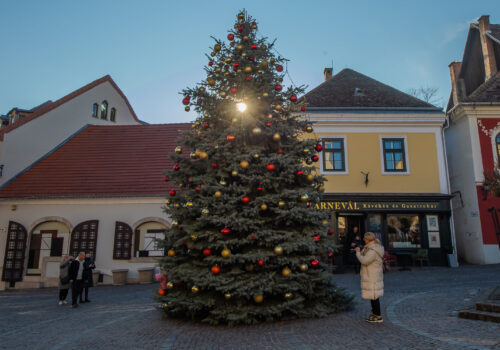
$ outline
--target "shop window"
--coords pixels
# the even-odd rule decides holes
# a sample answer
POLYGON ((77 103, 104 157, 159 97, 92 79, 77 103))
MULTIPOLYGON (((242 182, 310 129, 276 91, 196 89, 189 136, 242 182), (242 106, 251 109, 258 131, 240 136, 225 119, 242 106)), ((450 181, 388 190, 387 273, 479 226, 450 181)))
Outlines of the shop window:
POLYGON ((387 215, 387 228, 389 248, 421 248, 422 244, 419 216, 417 215, 409 216, 411 215, 387 215))
POLYGON ((99 107, 97 103, 94 103, 92 109, 92 117, 93 117, 97 118, 98 116, 99 107))
POLYGON ((383 149, 384 171, 387 172, 407 172, 406 156, 405 147, 405 142, 404 138, 382 138, 383 149))
POLYGON ((113 259, 130 259, 131 251, 132 233, 132 229, 128 224, 121 222, 115 222, 115 233, 113 255, 113 259))
POLYGON ((113 106, 113 108, 111 108, 110 115, 110 121, 115 122, 116 120, 116 110, 113 106))
POLYGON ((384 245, 382 234, 382 215, 380 214, 369 214, 367 217, 368 227, 368 231, 374 233, 375 237, 384 245))
POLYGON ((107 101, 103 101, 101 104, 101 119, 107 119, 108 111, 108 105, 107 101))
POLYGON ((330 172, 346 172, 345 159, 345 151, 344 138, 333 138, 331 139, 323 139, 323 170, 330 172))

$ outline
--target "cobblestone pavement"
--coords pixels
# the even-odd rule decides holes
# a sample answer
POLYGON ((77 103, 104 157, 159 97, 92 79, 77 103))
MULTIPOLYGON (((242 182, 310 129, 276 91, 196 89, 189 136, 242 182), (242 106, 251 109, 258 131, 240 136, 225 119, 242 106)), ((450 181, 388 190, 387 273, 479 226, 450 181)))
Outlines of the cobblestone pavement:
POLYGON ((50 289, 0 292, 0 349, 74 349, 147 349, 310 349, 500 349, 500 328, 498 324, 457 318, 457 311, 472 304, 476 298, 487 292, 493 285, 500 285, 500 265, 484 266, 465 266, 455 269, 433 267, 401 272, 397 271, 388 273, 385 278, 386 294, 381 300, 385 322, 381 324, 368 324, 362 320, 369 312, 369 303, 359 298, 359 276, 353 274, 333 275, 335 283, 356 295, 356 308, 352 311, 334 315, 321 319, 311 319, 233 328, 211 326, 162 318, 154 308, 156 304, 151 298, 157 285, 100 286, 91 290, 91 303, 82 305, 76 309, 57 305, 57 289, 50 289))

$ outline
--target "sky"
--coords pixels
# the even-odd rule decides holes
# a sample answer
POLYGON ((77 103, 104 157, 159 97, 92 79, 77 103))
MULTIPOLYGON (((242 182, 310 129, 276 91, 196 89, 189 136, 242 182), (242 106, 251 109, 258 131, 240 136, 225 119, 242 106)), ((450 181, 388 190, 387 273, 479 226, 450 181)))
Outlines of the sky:
POLYGON ((490 15, 490 23, 500 23, 500 0, 440 0, 376 0, 339 1, 335 0, 285 1, 255 0, 251 2, 213 0, 209 1, 131 0, 72 1, 62 0, 30 1, 20 0, 14 1, 0 0, 0 115, 15 107, 29 109, 47 100, 55 100, 109 73, 126 95, 139 118, 149 123, 189 122, 195 119, 193 112, 185 113, 179 93, 184 87, 193 86, 205 78, 204 67, 213 42, 211 36, 224 39, 236 20, 236 15, 243 7, 257 20, 260 35, 276 40, 276 50, 289 60, 288 69, 294 84, 314 88, 323 81, 323 68, 333 66, 334 74, 345 68, 350 68, 403 91, 423 87, 437 87, 442 106, 446 104, 450 91, 448 63, 461 60, 469 25, 482 15, 490 15))

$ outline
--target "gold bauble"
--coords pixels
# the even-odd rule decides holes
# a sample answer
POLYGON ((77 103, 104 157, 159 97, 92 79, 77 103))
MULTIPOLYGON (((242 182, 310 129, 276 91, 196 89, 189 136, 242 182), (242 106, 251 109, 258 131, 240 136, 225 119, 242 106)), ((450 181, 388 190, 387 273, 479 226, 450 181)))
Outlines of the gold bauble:
POLYGON ((301 195, 300 199, 303 201, 307 201, 309 198, 310 197, 306 194, 302 194, 304 195, 301 195))
POLYGON ((203 134, 203 133, 200 129, 197 133, 197 134, 200 138, 203 134))
POLYGON ((238 68, 237 73, 241 73, 242 71, 243 70, 239 69, 238 68))
POLYGON ((237 119, 236 117, 232 119, 233 124, 234 123, 238 122, 238 117, 237 119))
POLYGON ((209 210, 205 208, 201 210, 201 213, 205 215, 208 215, 209 214, 209 210))
POLYGON ((216 44, 214 47, 214 51, 218 52, 219 51, 221 50, 221 45, 220 44, 216 44))
POLYGON ((221 256, 225 258, 227 258, 231 255, 231 251, 228 249, 223 249, 221 252, 221 256))
POLYGON ((309 149, 303 149, 303 153, 308 154, 310 152, 309 149))
POLYGON ((190 106, 186 106, 185 109, 186 112, 190 111, 190 106))
POLYGON ((293 294, 289 292, 284 294, 285 299, 291 299, 293 295, 291 295, 293 294))
POLYGON ((291 273, 291 272, 290 268, 286 267, 282 270, 282 274, 284 277, 288 277, 291 273))
POLYGON ((204 87, 200 87, 199 90, 199 91, 203 93, 204 91, 205 93, 205 88, 204 87))
POLYGON ((247 73, 251 73, 252 71, 252 67, 248 66, 247 65, 244 69, 244 72, 247 73))
POLYGON ((191 202, 187 202, 186 205, 186 207, 191 208, 193 207, 193 203, 191 202))
POLYGON ((174 206, 175 208, 179 208, 180 207, 179 203, 175 203, 174 206))
POLYGON ((263 95, 263 97, 267 98, 269 95, 267 92, 264 92, 263 95))
POLYGON ((214 195, 216 198, 220 198, 222 195, 223 194, 219 191, 216 191, 214 194, 214 195))
POLYGON ((182 147, 181 146, 177 146, 175 149, 175 153, 180 153, 178 154, 182 153, 182 147))
POLYGON ((211 78, 209 78, 208 77, 207 82, 209 86, 214 86, 215 84, 215 79, 211 78))
POLYGON ((169 251, 168 249, 168 256, 171 256, 169 257, 175 256, 175 250, 174 249, 170 249, 169 251))
POLYGON ((283 248, 279 246, 278 246, 274 248, 274 251, 276 255, 281 255, 283 252, 283 248))
POLYGON ((259 69, 257 72, 260 74, 264 73, 263 72, 263 71, 259 69))
POLYGON ((243 45, 238 45, 237 47, 236 45, 236 50, 240 51, 243 50, 244 46, 243 48, 243 45))
POLYGON ((278 204, 279 207, 282 208, 285 206, 285 202, 283 201, 279 201, 278 204))
POLYGON ((265 67, 264 68, 268 66, 268 62, 265 60, 261 62, 261 67, 265 67))
POLYGON ((183 188, 184 185, 181 183, 180 185, 179 183, 179 188, 183 188))
POLYGON ((280 111, 282 108, 282 106, 278 104, 278 105, 275 106, 275 110, 280 111))
POLYGON ((179 225, 178 221, 174 220, 174 222, 173 220, 171 224, 173 225, 171 226, 178 226, 179 225))
POLYGON ((262 44, 264 45, 261 45, 261 49, 264 50, 267 48, 266 45, 262 44))
POLYGON ((313 132, 313 128, 310 126, 309 125, 306 129, 306 130, 308 133, 312 133, 313 132))
POLYGON ((173 284, 172 282, 168 282, 166 286, 167 289, 172 289, 174 285, 173 284))
POLYGON ((243 40, 246 41, 248 41, 249 37, 247 36, 243 36, 243 40))
POLYGON ((255 153, 253 156, 254 159, 258 159, 260 157, 258 153, 255 153))
POLYGON ((204 151, 201 151, 199 154, 199 158, 203 160, 207 158, 208 157, 208 153, 204 151))
POLYGON ((244 160, 240 162, 240 167, 244 169, 248 168, 249 164, 248 161, 244 160))
POLYGON ((219 93, 220 96, 224 98, 226 96, 226 92, 222 91, 219 93))
POLYGON ((292 134, 293 139, 294 138, 297 138, 299 136, 297 135, 299 134, 296 133, 292 134))
POLYGON ((198 236, 196 235, 191 235, 191 239, 194 241, 198 239, 198 236))
POLYGON ((324 225, 327 225, 328 223, 328 221, 326 220, 322 220, 322 222, 320 222, 324 225))
POLYGON ((221 71, 221 68, 219 67, 218 67, 214 70, 218 73, 222 72, 221 71))
POLYGON ((241 55, 242 57, 246 57, 247 55, 244 51, 241 55))
POLYGON ((232 295, 228 292, 224 294, 224 298, 227 300, 231 299, 232 295))
POLYGON ((237 16, 237 19, 241 21, 244 20, 244 14, 243 13, 239 13, 237 16))
POLYGON ((213 57, 215 56, 215 52, 211 52, 210 54, 212 58, 213 57))
POLYGON ((231 74, 229 72, 225 72, 224 74, 225 76, 229 76, 231 74))
POLYGON ((226 58, 225 61, 227 63, 231 63, 231 59, 230 58, 226 58))
POLYGON ((263 301, 263 295, 257 295, 253 297, 254 301, 254 302, 258 303, 262 303, 263 301))
POLYGON ((255 30, 257 29, 257 26, 256 25, 252 25, 252 29, 255 30))
POLYGON ((204 113, 203 116, 204 118, 208 118, 209 116, 209 114, 208 113, 204 113))
POLYGON ((317 190, 320 192, 324 192, 325 190, 324 186, 321 186, 321 185, 317 187, 317 190))
POLYGON ((194 152, 197 157, 199 157, 201 152, 200 150, 195 150, 195 152, 194 152))
POLYGON ((261 134, 262 130, 258 127, 255 127, 252 131, 252 132, 254 135, 258 135, 261 134))
POLYGON ((253 271, 254 267, 254 266, 253 264, 249 264, 245 266, 246 271, 250 272, 253 271))
POLYGON ((269 208, 268 207, 266 204, 262 204, 260 208, 261 208, 261 210, 265 211, 269 208))
POLYGON ((233 170, 231 174, 234 178, 235 177, 238 176, 238 172, 235 170, 233 170))
POLYGON ((170 199, 167 199, 165 202, 166 205, 170 205, 172 203, 170 199))
POLYGON ((308 265, 306 264, 302 264, 300 265, 300 269, 303 273, 304 272, 308 270, 308 265))
POLYGON ((281 138, 280 134, 276 133, 273 135, 273 140, 275 141, 279 141, 281 138))
POLYGON ((195 152, 191 152, 190 154, 190 158, 192 159, 196 159, 197 157, 196 153, 195 152))
POLYGON ((199 292, 199 288, 197 286, 193 286, 191 290, 192 290, 193 293, 195 293, 199 292))
POLYGON ((162 306, 164 308, 168 307, 168 303, 163 303, 162 306))
POLYGON ((311 182, 314 181, 314 176, 312 174, 308 174, 306 178, 307 180, 307 181, 311 182))
POLYGON ((275 59, 273 58, 271 58, 269 62, 271 63, 269 64, 274 64, 275 63, 275 59))
POLYGON ((226 186, 227 184, 227 182, 223 179, 222 178, 219 182, 220 185, 222 186, 226 186))
POLYGON ((273 118, 273 114, 271 113, 269 113, 268 116, 269 119, 272 119, 273 118))

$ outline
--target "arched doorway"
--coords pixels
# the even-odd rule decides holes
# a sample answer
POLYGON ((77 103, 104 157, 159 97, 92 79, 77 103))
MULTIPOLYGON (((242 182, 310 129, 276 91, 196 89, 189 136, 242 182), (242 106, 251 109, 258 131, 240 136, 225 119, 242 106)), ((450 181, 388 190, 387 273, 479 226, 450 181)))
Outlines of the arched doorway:
POLYGON ((2 276, 2 280, 5 281, 10 282, 10 286, 13 287, 16 281, 21 281, 23 273, 24 265, 27 235, 26 227, 14 221, 9 221, 8 231, 4 261, 4 266, 2 276))
POLYGON ((170 225, 166 220, 157 218, 147 218, 149 219, 144 219, 138 222, 134 225, 134 257, 147 257, 164 256, 164 249, 158 246, 157 239, 164 239, 166 231, 170 225))
POLYGON ((26 273, 29 275, 40 275, 43 268, 43 259, 46 257, 60 257, 64 254, 67 254, 69 250, 69 241, 71 229, 71 224, 66 219, 55 217, 49 217, 47 218, 39 219, 32 224, 28 254, 27 269, 26 273))

